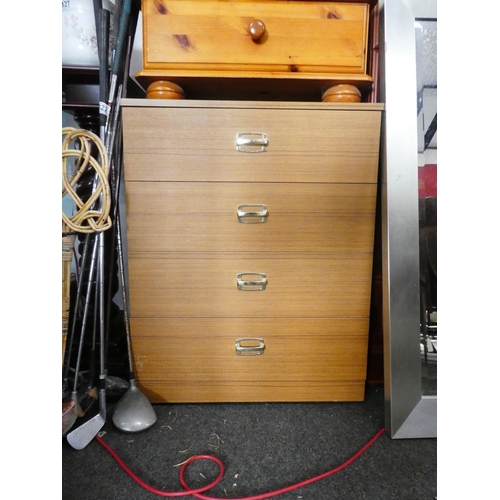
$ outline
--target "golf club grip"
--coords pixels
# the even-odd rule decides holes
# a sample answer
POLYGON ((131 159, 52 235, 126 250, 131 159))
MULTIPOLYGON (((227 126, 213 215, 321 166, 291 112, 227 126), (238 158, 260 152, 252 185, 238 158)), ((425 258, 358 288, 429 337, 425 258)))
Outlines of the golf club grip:
POLYGON ((131 10, 131 0, 124 0, 122 10, 119 21, 117 36, 117 43, 115 52, 113 60, 112 71, 113 75, 119 76, 122 68, 123 63, 123 59, 127 34, 131 10))
POLYGON ((109 10, 104 9, 100 9, 99 14, 98 48, 99 54, 99 96, 100 101, 99 106, 99 115, 101 128, 105 127, 109 113, 109 108, 106 102, 108 94, 109 76, 109 68, 108 64, 109 46, 110 14, 109 10))
MULTIPOLYGON (((98 14, 99 10, 101 10, 103 8, 103 4, 102 0, 93 0, 93 6, 95 15, 96 14, 98 14)), ((96 19, 97 21, 97 16, 96 19)))
POLYGON ((93 9, 94 13, 95 25, 97 37, 99 37, 99 13, 100 11, 103 7, 102 0, 93 0, 93 9))
POLYGON ((141 10, 140 2, 132 2, 130 15, 129 16, 129 29, 127 34, 126 47, 126 51, 123 64, 124 64, 123 73, 124 73, 122 95, 121 97, 125 98, 127 97, 128 77, 130 70, 130 64, 133 48, 138 20, 139 14, 141 10))
POLYGON ((114 28, 111 35, 111 50, 115 50, 117 42, 117 27, 118 23, 115 21, 120 19, 122 10, 122 5, 123 1, 121 0, 116 0, 115 2, 114 17, 115 22, 114 24, 114 28))

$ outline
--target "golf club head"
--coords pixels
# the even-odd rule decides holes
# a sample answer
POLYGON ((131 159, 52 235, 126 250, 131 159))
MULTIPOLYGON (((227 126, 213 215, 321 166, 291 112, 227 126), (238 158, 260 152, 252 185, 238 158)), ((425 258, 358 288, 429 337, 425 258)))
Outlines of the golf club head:
POLYGON ((117 396, 121 396, 126 393, 126 392, 130 387, 130 383, 124 379, 116 376, 112 376, 106 375, 105 381, 106 391, 107 395, 111 397, 117 396))
POLYGON ((131 433, 140 432, 149 428, 156 422, 157 418, 156 414, 150 402, 135 384, 135 380, 131 379, 130 388, 117 404, 113 414, 113 422, 116 427, 124 432, 131 433))
POLYGON ((83 424, 72 432, 68 434, 67 439, 68 443, 76 450, 80 450, 84 448, 94 439, 105 424, 105 420, 99 412, 98 414, 88 421, 83 424))
POLYGON ((99 413, 76 429, 71 432, 67 435, 67 441, 74 449, 79 450, 83 449, 95 438, 104 425, 106 421, 105 389, 102 389, 99 394, 100 405, 100 409, 99 413))
POLYGON ((89 410, 94 406, 98 399, 98 391, 96 387, 92 387, 80 396, 79 394, 78 405, 79 409, 78 410, 78 417, 84 417, 89 410))
POLYGON ((78 405, 76 395, 75 393, 70 400, 62 404, 62 436, 66 435, 73 426, 78 416, 78 405))

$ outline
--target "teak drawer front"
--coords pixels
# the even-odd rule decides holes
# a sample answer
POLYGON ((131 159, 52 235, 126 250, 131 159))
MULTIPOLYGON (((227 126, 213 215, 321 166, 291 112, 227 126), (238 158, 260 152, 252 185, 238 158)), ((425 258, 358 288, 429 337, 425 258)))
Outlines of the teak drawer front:
POLYGON ((218 252, 222 251, 235 252, 257 251, 372 252, 373 244, 376 184, 346 184, 241 183, 165 182, 158 183, 130 182, 127 186, 126 198, 128 210, 127 222, 128 246, 135 252, 186 252, 193 251, 218 252), (268 214, 264 216, 249 216, 238 218, 238 206, 241 213, 256 211, 268 214), (254 208, 249 204, 261 204, 254 208))
POLYGON ((301 182, 377 183, 381 113, 377 111, 351 111, 322 109, 252 109, 169 107, 137 108, 124 107, 123 111, 125 164, 124 174, 127 181, 172 181, 301 182), (256 153, 236 151, 236 134, 254 132, 266 134, 268 142, 267 151, 256 153))
POLYGON ((301 317, 305 318, 322 317, 360 318, 369 316, 372 257, 372 253, 346 254, 332 254, 247 252, 243 254, 201 253, 178 254, 134 253, 130 252, 128 261, 131 317, 301 317), (241 273, 264 273, 268 281, 265 290, 238 291, 236 276, 241 273))
MULTIPOLYGON (((131 328, 133 332, 134 338, 161 338, 165 337, 195 339, 199 337, 213 338, 222 336, 234 338, 253 337, 260 337, 267 338, 271 336, 278 342, 286 343, 288 338, 304 336, 326 338, 350 338, 355 339, 362 338, 366 340, 368 335, 369 318, 264 318, 246 317, 216 318, 205 317, 201 318, 131 318, 131 328)), ((138 361, 142 359, 141 355, 135 351, 134 356, 138 361)))
POLYGON ((229 380, 218 383, 201 380, 194 383, 190 381, 137 381, 138 386, 152 403, 216 403, 285 402, 359 402, 364 400, 365 388, 365 379, 356 381, 322 382, 312 382, 305 380, 298 380, 291 382, 257 382, 247 381, 235 383, 229 380))
POLYGON ((159 402, 202 401, 305 401, 346 399, 362 400, 366 368, 368 319, 312 319, 296 318, 292 320, 244 318, 171 318, 167 319, 133 319, 130 326, 134 332, 134 366, 137 381, 150 397, 159 402), (251 356, 237 355, 235 341, 246 337, 260 338, 264 342, 263 354, 251 356), (305 392, 306 387, 316 388, 309 393, 305 392), (341 386, 349 389, 340 395, 341 386), (176 387, 185 389, 180 392, 176 387))
POLYGON ((290 336, 286 339, 276 339, 270 335, 262 336, 264 346, 262 355, 245 356, 236 354, 235 341, 240 338, 236 332, 232 335, 203 336, 189 337, 180 335, 149 338, 135 338, 134 349, 140 354, 136 356, 135 373, 139 380, 172 380, 193 381, 202 380, 220 383, 227 379, 237 382, 244 381, 276 381, 288 382, 296 380, 321 381, 362 380, 366 375, 366 337, 350 338, 307 336, 290 336))
POLYGON ((208 0, 187 1, 159 0, 146 0, 142 2, 143 26, 143 69, 177 70, 187 75, 190 71, 280 73, 294 74, 319 73, 364 74, 366 70, 369 11, 369 4, 348 4, 327 2, 238 0, 227 2, 208 0), (257 42, 252 40, 248 31, 250 22, 257 18, 265 24, 265 35, 257 42))

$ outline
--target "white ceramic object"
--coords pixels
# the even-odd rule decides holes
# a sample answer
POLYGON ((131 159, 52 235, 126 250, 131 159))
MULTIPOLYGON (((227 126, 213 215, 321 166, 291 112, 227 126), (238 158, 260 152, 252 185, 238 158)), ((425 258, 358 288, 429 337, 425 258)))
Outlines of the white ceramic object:
MULTIPOLYGON (((67 66, 98 67, 99 65, 97 39, 93 4, 93 0, 62 0, 62 65, 67 66)), ((114 2, 103 0, 103 7, 109 10, 112 18, 114 7, 114 2)))
POLYGON ((99 67, 99 63, 97 45, 97 40, 93 4, 93 0, 62 0, 62 65, 99 67))

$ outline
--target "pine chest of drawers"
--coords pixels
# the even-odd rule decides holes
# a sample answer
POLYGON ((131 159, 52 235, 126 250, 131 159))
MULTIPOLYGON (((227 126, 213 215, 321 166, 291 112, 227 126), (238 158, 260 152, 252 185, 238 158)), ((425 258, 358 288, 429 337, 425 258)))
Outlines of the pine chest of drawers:
POLYGON ((270 103, 243 101, 157 101, 126 99, 122 101, 124 132, 124 165, 131 330, 136 380, 151 402, 359 401, 364 400, 381 112, 381 104, 270 103))
POLYGON ((188 98, 205 99, 223 95, 229 99, 244 87, 247 97, 252 90, 255 100, 266 99, 277 94, 280 101, 295 94, 297 100, 308 100, 305 95, 318 95, 311 100, 319 100, 323 91, 336 84, 351 84, 361 88, 371 87, 372 78, 368 73, 370 3, 349 2, 262 0, 142 0, 143 47, 143 69, 135 76, 144 87, 164 80, 178 84, 188 98))

